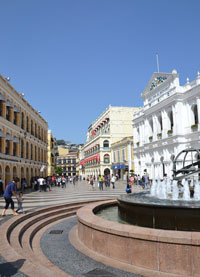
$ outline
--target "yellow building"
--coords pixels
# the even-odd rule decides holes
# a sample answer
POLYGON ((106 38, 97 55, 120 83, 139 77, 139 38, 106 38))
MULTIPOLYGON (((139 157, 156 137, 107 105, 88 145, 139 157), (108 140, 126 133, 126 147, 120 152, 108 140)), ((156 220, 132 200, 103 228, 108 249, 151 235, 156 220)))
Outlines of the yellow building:
MULTIPOLYGON (((46 177, 47 169, 46 171, 47 163, 47 136, 48 124, 34 108, 24 99, 24 95, 19 93, 10 85, 9 81, 0 75, 0 176, 2 179, 4 184, 4 188, 13 177, 26 178, 29 186, 31 185, 31 177, 41 175, 46 177)), ((20 184, 18 184, 19 188, 20 184)))
POLYGON ((56 158, 56 139, 57 138, 53 137, 52 132, 51 130, 48 130, 48 163, 47 174, 48 176, 52 176, 55 175, 56 158))
POLYGON ((133 136, 129 136, 131 137, 126 137, 119 141, 112 144, 111 147, 111 155, 112 163, 111 167, 112 171, 112 174, 117 175, 118 175, 120 179, 126 180, 128 174, 130 176, 134 171, 134 165, 133 146, 133 136))
POLYGON ((77 176, 79 175, 78 166, 78 149, 77 151, 73 151, 70 149, 58 146, 58 154, 59 152, 57 159, 57 165, 62 167, 62 175, 65 176, 77 176))
POLYGON ((99 174, 104 175, 111 174, 111 145, 116 142, 126 137, 132 136, 133 131, 132 122, 133 114, 141 108, 133 107, 114 107, 110 106, 99 116, 100 117, 96 120, 89 126, 87 134, 87 140, 85 144, 81 150, 80 157, 80 169, 82 177, 87 177, 88 175, 92 175, 97 177, 99 174))

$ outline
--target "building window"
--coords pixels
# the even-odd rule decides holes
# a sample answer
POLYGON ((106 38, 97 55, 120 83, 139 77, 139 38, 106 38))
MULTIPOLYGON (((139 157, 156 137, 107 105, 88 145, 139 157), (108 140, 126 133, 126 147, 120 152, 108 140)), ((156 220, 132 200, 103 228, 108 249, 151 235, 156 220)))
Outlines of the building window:
POLYGON ((2 150, 3 147, 2 142, 2 138, 0 136, 0 151, 2 154, 3 150, 2 152, 3 148, 2 150))
POLYGON ((195 106, 194 104, 192 108, 194 119, 194 124, 198 124, 199 122, 198 115, 198 111, 196 103, 195 106))
POLYGON ((29 132, 29 118, 27 116, 26 123, 26 131, 29 132))
POLYGON ((0 101, 0 116, 3 116, 3 101, 0 101))
POLYGON ((68 163, 70 164, 71 163, 71 159, 68 159, 68 163))
POLYGON ((120 150, 117 151, 118 157, 118 162, 120 162, 120 150))
POLYGON ((125 149, 122 149, 122 161, 125 161, 126 160, 125 153, 125 149))
POLYGON ((33 145, 31 143, 31 160, 33 160, 33 145))
POLYGON ((105 154, 104 157, 104 163, 109 164, 110 162, 110 158, 108 154, 105 154))
POLYGON ((113 152, 113 160, 115 164, 116 161, 116 152, 113 152))
POLYGON ((16 126, 17 124, 17 112, 14 111, 14 118, 13 122, 16 126))
POLYGON ((5 154, 9 154, 9 148, 10 144, 9 140, 6 140, 6 149, 5 154))
POLYGON ((107 140, 106 139, 103 143, 103 148, 105 149, 109 149, 109 141, 107 140))
POLYGON ((160 129, 162 132, 163 128, 162 117, 161 113, 158 118, 158 120, 160 125, 160 129))
POLYGON ((170 124, 169 128, 170 126, 170 130, 173 130, 174 123, 173 118, 173 113, 171 110, 169 113, 169 118, 170 124))
POLYGON ((31 119, 31 126, 30 126, 31 128, 30 133, 31 131, 31 135, 33 135, 33 121, 31 119))
POLYGON ((13 145, 13 156, 16 156, 17 154, 17 143, 14 142, 13 145))
POLYGON ((10 107, 6 106, 6 119, 10 121, 10 107))
POLYGON ((21 141, 21 158, 25 157, 24 156, 24 143, 22 139, 21 141))
POLYGON ((24 129, 24 114, 22 112, 21 117, 21 128, 24 129))
POLYGON ((28 142, 26 142, 26 149, 25 156, 27 160, 28 158, 28 142))
POLYGON ((37 159, 37 147, 35 145, 35 162, 37 159))

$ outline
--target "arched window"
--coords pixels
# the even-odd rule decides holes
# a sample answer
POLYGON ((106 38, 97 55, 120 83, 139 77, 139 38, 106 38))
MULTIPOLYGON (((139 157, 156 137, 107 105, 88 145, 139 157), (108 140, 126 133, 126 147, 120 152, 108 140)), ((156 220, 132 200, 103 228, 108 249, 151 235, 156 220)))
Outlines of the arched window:
POLYGON ((192 106, 193 116, 194 120, 194 124, 198 124, 199 123, 198 112, 197 105, 196 104, 192 106))
POLYGON ((103 143, 103 147, 104 149, 108 149, 109 147, 109 141, 107 140, 106 139, 103 143))
POLYGON ((34 135, 33 126, 33 121, 31 119, 31 134, 34 135))
POLYGON ((153 122, 152 117, 149 122, 150 129, 150 133, 152 136, 153 132, 153 122))
POLYGON ((169 116, 169 120, 170 126, 169 126, 171 130, 173 130, 174 122, 173 117, 173 113, 171 110, 168 115, 169 116))
POLYGON ((29 119, 27 115, 26 122, 26 131, 29 132, 29 119))
POLYGON ((37 137, 37 124, 35 124, 35 137, 37 137))
POLYGON ((30 158, 29 157, 29 148, 28 150, 29 146, 27 141, 26 143, 26 159, 30 158))
POLYGON ((24 129, 24 113, 22 111, 21 118, 21 128, 24 129))
POLYGON ((33 160, 33 145, 31 143, 31 160, 33 160))
POLYGON ((158 117, 158 120, 160 125, 160 129, 162 132, 163 128, 162 117, 161 112, 158 117))
POLYGON ((40 131, 40 127, 38 125, 38 138, 41 139, 40 131))
POLYGON ((37 161, 37 147, 35 145, 35 161, 37 161))
POLYGON ((110 156, 107 154, 105 154, 104 157, 104 163, 108 164, 109 162, 110 164, 110 156))
POLYGON ((24 156, 24 142, 25 141, 21 140, 21 158, 25 157, 24 156))

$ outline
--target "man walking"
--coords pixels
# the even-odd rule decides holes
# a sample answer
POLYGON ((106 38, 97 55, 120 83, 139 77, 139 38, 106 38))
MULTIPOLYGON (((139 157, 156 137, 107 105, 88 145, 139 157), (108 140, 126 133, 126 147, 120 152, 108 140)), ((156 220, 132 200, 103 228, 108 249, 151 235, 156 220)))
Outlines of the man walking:
POLYGON ((3 196, 4 196, 6 206, 5 204, 5 206, 2 213, 2 216, 6 216, 6 211, 8 208, 11 203, 11 208, 13 212, 13 215, 18 215, 18 214, 14 209, 14 201, 12 200, 12 196, 15 196, 17 200, 17 183, 19 182, 19 178, 18 177, 14 177, 12 182, 9 182, 8 185, 7 185, 3 196))
POLYGON ((115 182, 116 178, 112 173, 111 183, 113 187, 114 190, 115 187, 115 182))

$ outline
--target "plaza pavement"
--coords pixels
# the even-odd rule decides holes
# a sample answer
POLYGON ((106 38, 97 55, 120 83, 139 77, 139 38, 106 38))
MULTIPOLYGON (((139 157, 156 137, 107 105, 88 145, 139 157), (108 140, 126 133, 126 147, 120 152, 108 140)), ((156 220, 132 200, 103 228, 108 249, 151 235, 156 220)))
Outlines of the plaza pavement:
MULTIPOLYGON (((62 228, 64 231, 63 235, 58 239, 58 236, 53 237, 48 235, 52 227, 47 229, 44 233, 41 239, 40 246, 46 257, 54 264, 65 272, 70 274, 70 276, 92 276, 90 277, 99 276, 121 276, 128 277, 133 276, 135 277, 139 275, 122 271, 102 264, 93 260, 81 253, 73 247, 71 245, 68 239, 68 233, 71 227, 76 224, 76 218, 72 218, 71 220, 64 220, 56 225, 58 229, 62 228), (107 275, 97 275, 100 272, 107 275)), ((117 181, 115 185, 115 190, 111 187, 106 188, 102 191, 98 190, 97 181, 94 189, 85 181, 78 181, 75 185, 68 183, 65 188, 57 187, 53 187, 51 191, 44 192, 34 191, 27 191, 24 196, 23 206, 25 213, 47 207, 56 205, 80 202, 81 201, 99 200, 110 199, 116 199, 121 194, 125 194, 126 182, 122 181, 117 181)), ((0 276, 3 277, 7 276, 22 277, 27 276, 18 270, 17 271, 6 261, 0 256, 0 276)), ((7 221, 7 220, 13 217, 10 209, 7 211, 8 217, 0 217, 0 225, 7 221)), ((0 209, 2 210, 4 206, 4 201, 3 197, 0 197, 0 209)), ((140 187, 134 187, 133 192, 138 192, 142 190, 140 187)), ((16 198, 15 200, 15 208, 17 208, 16 198)))
MULTIPOLYGON (((126 186, 126 182, 120 180, 115 183, 115 190, 111 186, 106 188, 104 185, 104 191, 100 191, 98 187, 97 182, 95 184, 95 188, 91 188, 86 181, 78 181, 75 185, 68 183, 65 188, 54 186, 51 191, 47 190, 46 192, 42 191, 41 192, 37 191, 31 191, 29 190, 25 191, 23 198, 23 207, 25 212, 31 211, 35 209, 43 208, 49 206, 58 205, 68 203, 72 203, 80 201, 99 200, 109 199, 113 199, 117 198, 121 194, 126 194, 125 190, 126 186)), ((3 197, 0 197, 0 210, 2 210, 5 204, 3 197)), ((134 187, 134 192, 143 190, 139 187, 134 187)), ((17 207, 17 202, 15 197, 13 197, 15 204, 15 210, 17 207)), ((7 211, 7 215, 12 214, 10 207, 7 211)), ((0 216, 0 221, 2 218, 0 216)))

